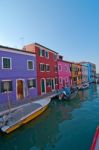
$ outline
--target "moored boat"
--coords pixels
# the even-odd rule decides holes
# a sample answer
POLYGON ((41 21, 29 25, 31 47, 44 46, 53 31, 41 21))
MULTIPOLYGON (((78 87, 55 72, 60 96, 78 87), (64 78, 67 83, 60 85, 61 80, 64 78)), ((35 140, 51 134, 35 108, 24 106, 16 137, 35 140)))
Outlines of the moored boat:
POLYGON ((78 89, 76 88, 74 88, 68 92, 65 90, 65 87, 60 93, 58 98, 60 99, 58 100, 69 100, 74 98, 74 96, 75 98, 78 92, 78 89))
POLYGON ((47 109, 48 105, 49 104, 51 100, 50 98, 45 98, 47 99, 39 100, 38 100, 34 102, 30 103, 23 107, 19 109, 14 112, 9 113, 7 117, 7 121, 5 123, 1 128, 1 131, 7 133, 9 133, 13 131, 23 125, 35 118, 45 111, 47 109))
POLYGON ((93 143, 92 141, 91 149, 89 150, 99 150, 99 126, 96 130, 96 132, 94 136, 93 143))
POLYGON ((89 83, 85 83, 81 85, 81 87, 80 85, 78 89, 81 90, 83 90, 89 88, 89 83))

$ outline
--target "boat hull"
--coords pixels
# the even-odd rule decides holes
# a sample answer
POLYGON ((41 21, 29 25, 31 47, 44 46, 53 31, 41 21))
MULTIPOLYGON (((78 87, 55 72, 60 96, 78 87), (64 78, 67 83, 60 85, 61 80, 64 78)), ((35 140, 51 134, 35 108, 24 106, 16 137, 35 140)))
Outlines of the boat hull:
POLYGON ((66 96, 63 92, 61 95, 59 95, 58 99, 61 100, 70 100, 76 97, 76 96, 78 92, 79 91, 77 91, 73 92, 70 96, 66 96))
POLYGON ((14 125, 13 125, 6 130, 4 131, 3 129, 2 131, 8 134, 13 131, 20 127, 21 126, 25 124, 39 116, 41 114, 47 109, 48 105, 47 105, 43 107, 34 113, 22 120, 14 125))
POLYGON ((99 150, 99 127, 98 127, 94 136, 93 143, 92 141, 91 149, 89 150, 99 150))

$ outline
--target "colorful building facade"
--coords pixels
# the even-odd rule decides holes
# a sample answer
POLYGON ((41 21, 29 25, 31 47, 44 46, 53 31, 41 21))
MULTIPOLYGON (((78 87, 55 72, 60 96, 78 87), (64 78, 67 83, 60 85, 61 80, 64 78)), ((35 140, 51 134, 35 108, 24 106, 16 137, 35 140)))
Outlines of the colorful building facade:
POLYGON ((32 98, 37 96, 37 82, 36 65, 36 56, 28 52, 27 52, 13 48, 2 46, 0 46, 0 104, 7 103, 8 103, 8 99, 9 101, 10 99, 11 103, 15 103, 26 99, 26 100, 32 97, 32 98))
POLYGON ((77 69, 78 67, 77 72, 77 86, 81 85, 82 83, 82 65, 79 63, 77 63, 77 69))
POLYGON ((92 63, 91 62, 92 72, 92 82, 95 83, 96 83, 96 65, 92 63))
POLYGON ((37 43, 35 43, 33 44, 25 45, 23 49, 26 51, 32 52, 32 53, 36 54, 37 70, 37 79, 38 91, 38 95, 42 95, 56 90, 57 88, 58 90, 58 78, 57 61, 57 57, 58 53, 44 46, 37 43))
POLYGON ((86 64, 81 63, 82 67, 82 83, 87 83, 88 81, 88 65, 86 64))
POLYGON ((78 74, 78 65, 76 63, 72 62, 71 65, 71 70, 72 82, 72 86, 77 86, 77 82, 78 74))
POLYGON ((61 89, 63 87, 68 86, 66 85, 71 86, 72 84, 71 71, 71 63, 63 60, 62 59, 58 59, 58 75, 59 89, 61 89))
POLYGON ((96 65, 92 63, 88 62, 83 62, 84 65, 88 66, 88 82, 91 83, 96 82, 96 65))

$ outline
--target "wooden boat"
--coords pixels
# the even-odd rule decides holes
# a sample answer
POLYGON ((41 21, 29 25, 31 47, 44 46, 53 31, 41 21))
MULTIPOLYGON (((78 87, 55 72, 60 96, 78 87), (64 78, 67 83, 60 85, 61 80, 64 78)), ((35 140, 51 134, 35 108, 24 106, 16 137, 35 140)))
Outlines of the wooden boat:
POLYGON ((38 100, 34 102, 30 103, 23 107, 19 109, 14 112, 9 113, 7 117, 8 117, 6 123, 5 121, 5 125, 2 126, 1 129, 2 132, 9 133, 13 131, 23 125, 30 121, 38 116, 47 109, 48 105, 49 104, 51 100, 50 98, 45 98, 47 99, 39 100, 38 100))
POLYGON ((99 126, 96 130, 96 132, 94 136, 93 143, 92 141, 91 149, 89 150, 99 150, 99 126))

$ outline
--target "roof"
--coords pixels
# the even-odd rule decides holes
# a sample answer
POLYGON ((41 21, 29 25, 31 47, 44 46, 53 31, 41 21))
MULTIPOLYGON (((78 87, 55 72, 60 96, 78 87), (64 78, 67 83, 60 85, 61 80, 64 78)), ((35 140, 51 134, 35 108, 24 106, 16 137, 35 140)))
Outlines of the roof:
POLYGON ((89 64, 96 65, 94 63, 88 62, 79 62, 82 64, 89 64))
POLYGON ((38 43, 32 43, 36 45, 44 48, 57 54, 59 53, 55 51, 44 46, 38 43))
POLYGON ((0 45, 0 48, 2 48, 15 51, 28 53, 30 54, 34 54, 32 52, 24 51, 23 49, 19 49, 6 46, 0 45))
POLYGON ((57 61, 60 61, 68 63, 72 63, 72 62, 64 60, 57 59, 59 60, 57 61))

